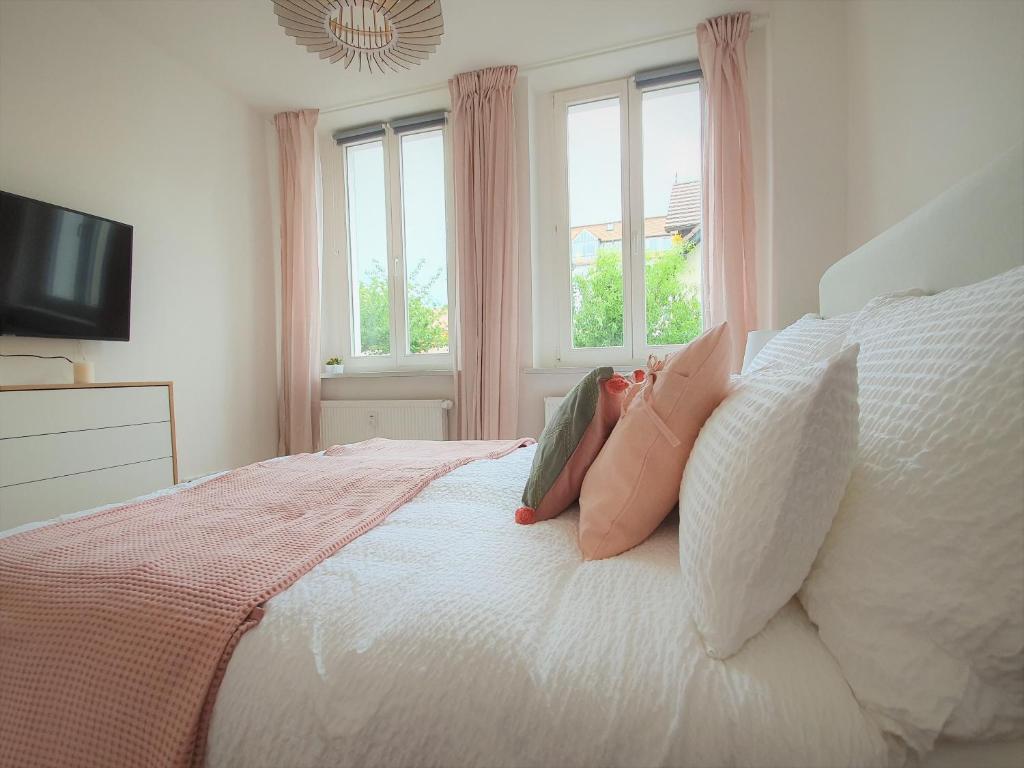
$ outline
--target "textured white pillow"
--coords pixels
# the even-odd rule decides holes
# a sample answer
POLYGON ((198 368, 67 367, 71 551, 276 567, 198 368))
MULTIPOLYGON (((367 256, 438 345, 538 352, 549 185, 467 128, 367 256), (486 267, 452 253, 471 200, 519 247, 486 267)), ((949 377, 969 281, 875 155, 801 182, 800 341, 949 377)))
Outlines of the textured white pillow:
POLYGON ((771 338, 749 364, 749 372, 771 365, 792 366, 818 362, 838 352, 842 347, 856 312, 825 319, 813 314, 807 314, 771 338))
POLYGON ((847 483, 857 443, 857 346, 851 346, 824 362, 792 368, 773 367, 739 378, 733 391, 704 424, 687 464, 680 490, 680 558, 684 583, 693 602, 693 617, 709 656, 725 659, 735 653, 795 595, 807 575, 832 522, 847 483))
POLYGON ((860 343, 860 447, 846 495, 817 561, 799 596, 862 704, 887 729, 923 753, 940 733, 957 738, 1019 737, 1024 735, 1024 266, 978 284, 923 298, 884 298, 870 303, 858 316, 848 336, 860 343))

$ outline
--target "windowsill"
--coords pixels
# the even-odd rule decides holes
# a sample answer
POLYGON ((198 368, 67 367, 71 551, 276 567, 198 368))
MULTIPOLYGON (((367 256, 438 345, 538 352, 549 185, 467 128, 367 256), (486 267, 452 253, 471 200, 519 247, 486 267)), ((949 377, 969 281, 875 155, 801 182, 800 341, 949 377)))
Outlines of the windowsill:
POLYGON ((419 377, 424 376, 450 376, 454 373, 448 369, 401 369, 399 370, 380 370, 348 371, 338 374, 321 373, 321 380, 332 379, 361 378, 419 377))
POLYGON ((533 367, 521 369, 521 373, 528 375, 584 375, 599 367, 612 367, 617 373, 626 374, 630 374, 638 368, 642 368, 645 366, 638 364, 624 363, 622 364, 596 364, 592 366, 554 366, 537 368, 533 367))
MULTIPOLYGON (((339 374, 333 374, 321 373, 321 380, 356 378, 381 378, 404 377, 441 376, 452 376, 454 372, 448 369, 402 369, 398 370, 381 370, 349 371, 339 374)), ((585 375, 598 367, 604 367, 609 364, 597 364, 590 366, 568 366, 528 367, 522 368, 520 372, 525 375, 585 375)), ((630 374, 638 368, 643 368, 642 364, 625 363, 609 365, 617 372, 623 374, 630 374)))

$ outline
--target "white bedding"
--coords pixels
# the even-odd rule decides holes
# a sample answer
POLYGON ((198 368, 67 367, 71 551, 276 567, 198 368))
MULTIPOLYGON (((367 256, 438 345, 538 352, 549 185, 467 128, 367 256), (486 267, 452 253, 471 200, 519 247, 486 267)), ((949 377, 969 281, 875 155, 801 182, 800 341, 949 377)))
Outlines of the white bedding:
POLYGON ((611 560, 583 563, 576 546, 576 514, 533 526, 516 526, 512 520, 534 452, 531 447, 498 461, 478 461, 434 482, 423 494, 269 602, 262 624, 243 638, 232 657, 213 715, 208 766, 434 766, 879 765, 887 760, 882 735, 863 715, 836 666, 798 605, 793 602, 739 654, 725 663, 707 658, 681 604, 676 531, 668 525, 637 550, 611 560))
POLYGON ((667 523, 640 547, 616 558, 583 563, 576 546, 576 512, 542 524, 518 527, 512 520, 535 449, 528 447, 498 461, 476 461, 434 482, 418 497, 268 602, 264 621, 242 638, 229 664, 214 710, 207 756, 207 767, 392 766, 876 766, 890 761, 880 729, 862 713, 839 670, 798 603, 792 601, 741 652, 724 662, 707 657, 682 603, 676 525, 667 523))

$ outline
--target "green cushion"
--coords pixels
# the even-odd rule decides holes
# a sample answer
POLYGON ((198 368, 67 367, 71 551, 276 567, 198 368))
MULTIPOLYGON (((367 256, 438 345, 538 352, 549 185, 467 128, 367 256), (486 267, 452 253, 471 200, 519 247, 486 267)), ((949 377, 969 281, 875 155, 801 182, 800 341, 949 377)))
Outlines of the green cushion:
POLYGON ((585 431, 594 417, 600 394, 600 382, 613 376, 615 371, 610 367, 601 367, 590 372, 566 395, 540 436, 530 474, 523 495, 524 506, 536 509, 555 481, 576 449, 585 431))

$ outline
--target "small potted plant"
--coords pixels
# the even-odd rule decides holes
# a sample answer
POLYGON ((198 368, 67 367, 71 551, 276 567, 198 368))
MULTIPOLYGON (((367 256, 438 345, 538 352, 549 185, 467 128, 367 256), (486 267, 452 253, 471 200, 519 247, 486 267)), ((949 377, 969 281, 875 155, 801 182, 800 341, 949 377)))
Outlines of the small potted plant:
POLYGON ((343 373, 344 369, 343 358, 336 356, 328 359, 325 365, 326 373, 334 375, 343 373))

